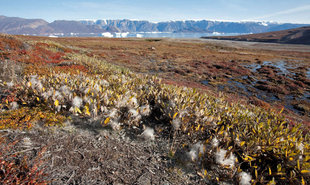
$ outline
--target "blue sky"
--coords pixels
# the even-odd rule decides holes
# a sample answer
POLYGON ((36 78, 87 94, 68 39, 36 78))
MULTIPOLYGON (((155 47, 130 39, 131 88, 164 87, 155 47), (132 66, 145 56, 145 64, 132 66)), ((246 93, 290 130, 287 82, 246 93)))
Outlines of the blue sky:
POLYGON ((146 20, 158 22, 158 21, 203 19, 210 20, 219 20, 242 21, 246 20, 267 21, 302 23, 310 23, 310 0, 155 0, 151 1, 143 0, 92 0, 88 1, 84 0, 0 0, 0 15, 21 17, 26 18, 41 18, 50 22, 56 20, 69 20, 92 19, 129 19, 146 20))

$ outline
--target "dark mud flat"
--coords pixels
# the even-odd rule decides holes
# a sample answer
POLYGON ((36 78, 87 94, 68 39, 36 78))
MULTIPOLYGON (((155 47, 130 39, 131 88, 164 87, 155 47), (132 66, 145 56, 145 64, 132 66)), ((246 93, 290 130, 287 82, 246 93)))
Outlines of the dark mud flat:
MULTIPOLYGON (((247 97, 252 100, 259 99, 271 103, 279 103, 285 106, 284 107, 301 115, 308 116, 310 115, 310 87, 309 68, 305 64, 301 64, 297 62, 288 62, 282 61, 274 62, 268 61, 260 62, 253 63, 245 63, 241 65, 252 72, 250 75, 246 75, 235 78, 231 78, 224 83, 214 85, 220 90, 239 94, 247 97)), ((210 85, 209 81, 202 81, 203 84, 210 85)))

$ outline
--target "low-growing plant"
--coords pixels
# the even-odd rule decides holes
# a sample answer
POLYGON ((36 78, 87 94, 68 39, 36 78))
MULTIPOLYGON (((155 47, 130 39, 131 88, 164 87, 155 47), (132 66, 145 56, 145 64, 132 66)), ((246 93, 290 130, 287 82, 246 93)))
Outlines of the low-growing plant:
MULTIPOLYGON (((112 65, 93 56, 77 53, 68 53, 64 55, 67 60, 74 63, 74 65, 59 65, 67 61, 55 62, 51 53, 60 52, 60 46, 54 44, 51 50, 49 43, 36 43, 36 49, 46 53, 38 55, 36 59, 25 67, 25 74, 16 89, 16 96, 19 109, 13 110, 5 110, 1 112, 3 128, 29 128, 36 122, 41 121, 49 125, 60 124, 66 120, 64 116, 77 115, 85 120, 99 120, 103 126, 109 126, 116 130, 130 127, 147 128, 142 132, 154 140, 157 133, 165 137, 173 138, 172 150, 169 155, 173 157, 176 150, 185 150, 185 145, 189 150, 186 155, 203 171, 202 176, 213 181, 248 181, 255 184, 280 183, 285 184, 293 183, 304 184, 309 181, 310 156, 309 135, 304 126, 292 126, 284 116, 277 112, 235 102, 229 102, 223 94, 216 96, 190 88, 167 85, 161 83, 161 79, 151 76, 133 73, 127 69, 112 65), (79 72, 74 72, 70 70, 71 66, 78 66, 79 72), (218 170, 212 170, 212 165, 216 165, 218 170)), ((11 105, 5 105, 1 108, 12 109, 11 105)))
POLYGON ((9 143, 3 136, 0 136, 0 184, 8 184, 35 185, 39 184, 41 185, 50 183, 46 179, 46 174, 44 173, 43 162, 41 158, 44 151, 42 150, 36 158, 35 160, 29 161, 27 157, 17 153, 14 153, 12 149, 18 141, 13 142, 9 143))

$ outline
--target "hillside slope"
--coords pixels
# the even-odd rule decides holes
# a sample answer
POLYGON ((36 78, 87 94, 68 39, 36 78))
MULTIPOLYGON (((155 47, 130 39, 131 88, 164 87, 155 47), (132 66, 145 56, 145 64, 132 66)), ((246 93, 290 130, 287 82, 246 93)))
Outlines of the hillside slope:
POLYGON ((205 38, 211 39, 228 40, 242 41, 261 42, 279 43, 294 44, 305 44, 309 45, 310 43, 310 27, 300 27, 302 28, 290 29, 286 30, 278 31, 263 33, 246 35, 234 36, 226 36, 206 37, 202 37, 205 38))
MULTIPOLYGON (((310 142, 307 126, 293 122, 282 114, 282 110, 265 109, 235 101, 229 101, 229 97, 223 93, 212 95, 212 93, 182 86, 166 85, 161 78, 150 75, 133 72, 126 68, 114 65, 94 54, 86 47, 73 47, 68 44, 73 39, 68 39, 66 44, 58 43, 61 39, 0 35, 0 132, 0 160, 2 169, 0 179, 0 184, 28 184, 48 183, 55 184, 217 184, 276 184, 306 184, 310 179, 309 173, 310 163, 310 142)), ((131 40, 123 40, 127 45, 132 45, 131 40)), ((118 49, 110 43, 111 51, 118 49)))

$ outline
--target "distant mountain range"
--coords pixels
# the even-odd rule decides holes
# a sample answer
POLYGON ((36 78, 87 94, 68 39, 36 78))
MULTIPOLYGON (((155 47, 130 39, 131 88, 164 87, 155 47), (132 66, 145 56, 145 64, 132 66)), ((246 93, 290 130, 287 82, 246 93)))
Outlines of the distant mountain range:
POLYGON ((306 26, 308 27, 302 27, 298 28, 279 31, 262 33, 257 34, 253 34, 236 36, 224 36, 206 37, 202 37, 205 38, 223 40, 247 41, 258 42, 266 42, 277 43, 298 44, 303 44, 310 45, 310 26, 306 26))
POLYGON ((112 32, 110 33, 119 32, 202 32, 209 33, 213 32, 228 33, 259 33, 289 29, 296 28, 309 25, 305 24, 280 23, 264 22, 236 22, 214 21, 203 20, 195 21, 191 20, 181 21, 173 21, 153 23, 148 21, 122 20, 87 20, 75 21, 59 20, 49 23, 42 19, 28 19, 13 17, 0 16, 0 32, 11 34, 18 34, 41 35, 43 36, 55 34, 60 34, 64 36, 78 34, 99 34, 105 32, 112 32))

